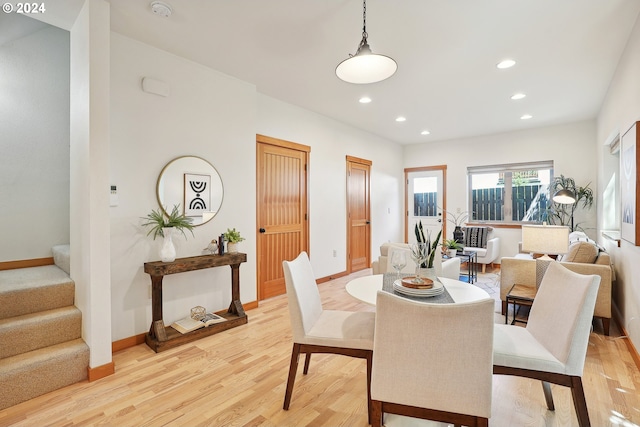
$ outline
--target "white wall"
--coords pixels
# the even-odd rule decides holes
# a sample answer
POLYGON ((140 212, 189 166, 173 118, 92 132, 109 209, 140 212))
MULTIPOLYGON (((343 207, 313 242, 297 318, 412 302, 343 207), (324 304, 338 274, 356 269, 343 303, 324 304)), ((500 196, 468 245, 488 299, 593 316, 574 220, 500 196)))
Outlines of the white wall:
POLYGON ((310 256, 316 277, 325 277, 345 271, 347 267, 346 174, 346 155, 372 160, 371 175, 371 250, 372 262, 380 255, 379 248, 383 242, 401 240, 403 179, 401 146, 376 136, 314 113, 260 94, 258 98, 257 133, 264 135, 311 146, 309 183, 310 191, 310 256), (338 256, 333 257, 334 248, 338 256))
MULTIPOLYGON (((245 303, 257 300, 256 275, 255 134, 259 133, 311 146, 310 183, 310 230, 311 252, 316 276, 321 277, 342 272, 346 269, 346 158, 346 154, 372 160, 372 205, 374 258, 378 256, 377 248, 381 242, 398 239, 401 184, 401 148, 397 145, 324 117, 259 94, 254 86, 115 33, 111 34, 111 184, 118 187, 119 206, 111 208, 111 257, 113 341, 148 331, 151 320, 150 279, 143 271, 143 262, 157 260, 160 241, 153 241, 142 227, 140 218, 157 207, 155 187, 158 175, 166 163, 181 155, 195 155, 210 161, 221 175, 225 193, 221 211, 212 221, 194 230, 195 237, 174 239, 179 257, 199 255, 211 239, 233 226, 248 239, 241 243, 241 251, 247 253, 249 261, 241 266, 241 300, 245 303), (167 98, 141 91, 141 79, 146 76, 165 82, 171 87, 167 98), (338 257, 332 257, 332 249, 338 250, 338 257)), ((230 301, 230 269, 224 267, 169 276, 164 279, 164 321, 169 323, 185 315, 194 305, 202 305, 211 310, 226 309, 230 301)))
MULTIPOLYGON (((0 46, 0 150, 0 180, 3 188, 0 192, 0 210, 3 220, 0 226, 3 242, 0 246, 0 262, 47 257, 52 257, 52 246, 69 242, 69 32, 58 28, 49 27, 0 46)), ((2 19, 28 20, 32 18, 11 13, 2 19)))
MULTIPOLYGON (((245 303, 256 300, 256 271, 255 240, 252 235, 255 228, 255 87, 192 62, 111 32, 111 184, 118 187, 119 205, 111 208, 111 256, 113 341, 146 332, 151 322, 150 276, 143 272, 143 262, 159 260, 158 252, 161 242, 146 236, 147 230, 141 227, 141 218, 157 207, 156 182, 163 167, 176 157, 187 155, 199 156, 209 161, 221 174, 225 195, 220 211, 209 223, 194 228, 195 237, 175 237, 178 258, 199 255, 209 242, 228 228, 236 227, 247 239, 241 245, 240 251, 247 253, 248 262, 240 267, 241 301, 245 303), (166 97, 143 92, 141 86, 142 77, 151 77, 170 85, 170 95, 166 97)), ((164 280, 164 318, 166 325, 188 314, 191 307, 201 305, 212 311, 226 309, 231 301, 230 267, 210 269, 168 276, 164 280)))
MULTIPOLYGON (((475 166, 522 162, 554 160, 555 175, 561 174, 574 178, 578 185, 586 186, 589 182, 591 188, 596 189, 596 161, 595 122, 589 121, 564 125, 484 136, 407 146, 404 151, 404 167, 414 167, 438 165, 447 165, 447 211, 452 212, 468 210, 467 199, 467 167, 475 166)), ((500 258, 504 256, 512 256, 517 253, 521 233, 519 228, 495 228, 493 234, 501 238, 500 258)), ((587 213, 576 211, 575 221, 582 223, 587 233, 595 238, 595 218, 596 210, 594 205, 587 213)), ((453 228, 452 223, 447 223, 447 236, 452 236, 453 228)))
MULTIPOLYGON (((598 152, 599 185, 598 192, 599 202, 607 183, 611 180, 614 168, 610 166, 611 160, 607 150, 602 146, 612 134, 617 133, 623 134, 633 123, 640 120, 640 21, 635 25, 608 91, 597 120, 597 141, 600 148, 598 152)), ((613 299, 622 316, 623 325, 636 349, 640 349, 640 262, 640 248, 622 240, 620 249, 614 242, 598 236, 600 241, 612 255, 616 271, 616 282, 613 289, 613 299)), ((598 208, 599 228, 603 228, 602 217, 602 207, 598 208)))

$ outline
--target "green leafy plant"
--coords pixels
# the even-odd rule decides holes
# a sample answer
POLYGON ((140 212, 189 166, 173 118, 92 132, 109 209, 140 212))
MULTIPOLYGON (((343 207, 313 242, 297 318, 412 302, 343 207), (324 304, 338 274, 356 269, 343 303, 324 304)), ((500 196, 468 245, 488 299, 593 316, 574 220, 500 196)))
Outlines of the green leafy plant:
POLYGON ((443 245, 442 245, 445 250, 451 249, 462 250, 464 247, 455 239, 444 239, 443 241, 443 245))
POLYGON ((427 257, 427 261, 420 266, 423 268, 433 268, 433 266, 436 250, 438 248, 442 230, 439 230, 434 241, 431 241, 431 231, 428 229, 426 238, 424 231, 421 221, 420 221, 415 225, 414 230, 416 237, 418 243, 425 243, 427 246, 428 255, 427 257))
POLYGON ((549 185, 549 194, 551 199, 556 192, 562 189, 566 189, 570 191, 575 195, 576 201, 572 204, 563 204, 551 202, 545 213, 547 221, 551 224, 570 226, 572 231, 583 229, 577 224, 572 224, 572 219, 576 209, 580 206, 584 209, 591 209, 594 199, 593 190, 589 187, 590 183, 583 187, 577 186, 573 178, 566 177, 563 175, 558 176, 554 177, 554 179, 549 185))
POLYGON ((186 234, 184 230, 189 230, 193 236, 193 230, 192 219, 180 213, 179 206, 175 204, 170 214, 165 214, 162 209, 152 210, 147 216, 142 218, 146 221, 142 225, 146 227, 151 227, 146 236, 153 234, 154 241, 159 236, 164 237, 163 228, 175 228, 181 232, 186 238, 186 234))
POLYGON ((242 237, 241 238, 240 232, 234 228, 232 229, 227 229, 227 231, 223 234, 226 241, 232 243, 237 243, 242 241, 246 239, 242 237))

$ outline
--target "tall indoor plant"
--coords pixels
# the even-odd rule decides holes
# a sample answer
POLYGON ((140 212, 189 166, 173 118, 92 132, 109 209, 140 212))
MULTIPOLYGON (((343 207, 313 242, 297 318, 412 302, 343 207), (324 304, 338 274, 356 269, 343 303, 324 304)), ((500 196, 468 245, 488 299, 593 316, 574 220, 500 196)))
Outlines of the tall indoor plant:
POLYGON ((593 190, 589 187, 590 183, 583 187, 577 186, 574 179, 561 175, 555 177, 549 185, 549 193, 551 202, 547 210, 547 221, 551 224, 569 226, 571 231, 583 230, 578 224, 574 224, 573 220, 574 214, 577 208, 588 209, 592 207, 594 199, 593 190), (562 189, 570 190, 575 195, 575 202, 570 204, 562 204, 553 201, 553 196, 562 189))

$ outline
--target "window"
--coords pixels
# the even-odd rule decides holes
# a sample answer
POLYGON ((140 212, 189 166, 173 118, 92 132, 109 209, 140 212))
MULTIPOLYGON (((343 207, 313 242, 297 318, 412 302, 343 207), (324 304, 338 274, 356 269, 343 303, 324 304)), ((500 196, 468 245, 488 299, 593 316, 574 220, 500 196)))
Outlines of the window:
POLYGON ((534 222, 539 223, 546 220, 547 206, 550 202, 548 192, 548 186, 553 177, 553 161, 536 162, 472 167, 468 167, 469 193, 470 219, 476 221, 501 222, 534 222))

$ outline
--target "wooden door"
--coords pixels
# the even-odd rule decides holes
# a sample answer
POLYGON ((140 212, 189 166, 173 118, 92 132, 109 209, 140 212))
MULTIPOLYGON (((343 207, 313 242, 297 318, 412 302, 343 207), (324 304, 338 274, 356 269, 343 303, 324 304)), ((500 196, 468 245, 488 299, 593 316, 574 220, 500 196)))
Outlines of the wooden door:
POLYGON ((258 299, 262 300, 285 293, 284 275, 282 265, 282 260, 293 260, 302 251, 308 251, 308 224, 307 167, 310 147, 261 135, 257 135, 257 248, 257 265, 258 299))
POLYGON ((405 200, 406 210, 405 233, 405 241, 409 243, 416 243, 415 228, 416 223, 421 222, 426 235, 430 230, 432 239, 436 237, 438 231, 442 230, 444 236, 446 236, 446 218, 445 214, 446 206, 446 166, 435 166, 431 167, 411 168, 405 169, 405 200))
POLYGON ((370 170, 372 162, 367 160, 347 156, 347 208, 348 230, 348 273, 352 272, 362 270, 370 267, 371 262, 370 255, 371 254, 370 243, 370 170))

